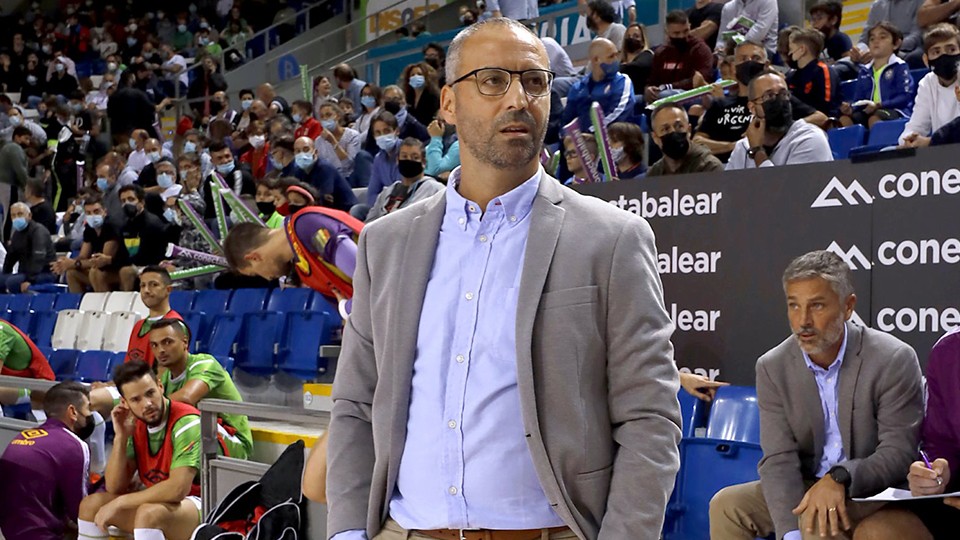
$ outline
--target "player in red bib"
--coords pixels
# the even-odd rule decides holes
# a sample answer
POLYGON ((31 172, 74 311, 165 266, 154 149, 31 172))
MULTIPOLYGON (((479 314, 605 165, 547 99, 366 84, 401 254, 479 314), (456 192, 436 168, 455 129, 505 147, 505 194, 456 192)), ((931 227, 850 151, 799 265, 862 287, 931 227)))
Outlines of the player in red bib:
POLYGON ((147 266, 140 273, 140 298, 150 311, 148 318, 137 321, 131 333, 125 362, 136 360, 142 360, 152 367, 154 366, 154 356, 150 346, 148 335, 153 324, 157 321, 163 319, 175 319, 182 320, 181 315, 170 307, 169 298, 173 285, 169 272, 161 266, 147 266))
MULTIPOLYGON (((55 375, 46 358, 29 337, 18 328, 6 320, 0 319, 0 375, 47 380, 55 381, 55 375)), ((9 405, 29 399, 36 414, 41 417, 44 392, 26 392, 21 389, 11 388, 0 388, 0 404, 9 405)), ((44 417, 39 420, 44 421, 44 417)))

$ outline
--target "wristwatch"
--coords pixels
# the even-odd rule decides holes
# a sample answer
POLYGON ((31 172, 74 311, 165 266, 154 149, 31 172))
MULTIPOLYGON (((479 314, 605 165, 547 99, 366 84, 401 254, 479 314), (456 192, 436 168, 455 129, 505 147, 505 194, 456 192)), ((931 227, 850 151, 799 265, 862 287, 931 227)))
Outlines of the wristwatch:
POLYGON ((750 148, 749 148, 747 152, 747 156, 752 159, 755 158, 756 154, 764 149, 763 148, 762 146, 755 146, 750 148))
POLYGON ((828 475, 836 482, 844 486, 845 490, 849 490, 852 479, 850 474, 844 467, 837 465, 828 470, 828 475))

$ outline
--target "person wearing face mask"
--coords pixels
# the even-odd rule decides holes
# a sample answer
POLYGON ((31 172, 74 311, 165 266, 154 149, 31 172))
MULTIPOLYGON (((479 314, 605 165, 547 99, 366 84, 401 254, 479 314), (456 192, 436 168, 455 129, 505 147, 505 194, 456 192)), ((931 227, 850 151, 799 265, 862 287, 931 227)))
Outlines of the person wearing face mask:
MULTIPOLYGON (((277 186, 278 182, 278 178, 267 178, 257 182, 255 201, 260 217, 268 228, 273 229, 280 228, 283 224, 283 219, 285 217, 276 210, 282 203, 278 203, 276 193, 279 190, 277 186)), ((284 197, 283 203, 287 202, 284 197)))
POLYGON ((169 43, 163 43, 160 48, 160 54, 163 61, 159 69, 163 76, 162 86, 166 96, 183 96, 187 95, 189 80, 186 61, 183 56, 175 52, 177 50, 182 50, 182 47, 176 49, 169 43), (175 86, 179 86, 179 91, 175 90, 175 86))
POLYGON ((585 15, 587 28, 593 32, 597 38, 603 38, 608 40, 615 44, 621 44, 626 30, 625 26, 618 21, 618 16, 613 4, 604 0, 592 0, 586 4, 586 11, 585 15))
POLYGON ((151 138, 146 141, 143 149, 146 159, 146 163, 141 170, 135 183, 151 193, 157 193, 162 191, 157 182, 157 174, 156 165, 163 159, 172 159, 173 157, 169 150, 163 149, 159 139, 151 138))
POLYGON ((439 88, 437 84, 437 71, 427 63, 422 62, 408 65, 404 70, 401 76, 404 85, 405 101, 411 104, 410 112, 421 124, 426 125, 433 121, 439 109, 439 88))
POLYGON ((47 140, 46 133, 42 127, 33 120, 25 119, 22 109, 18 106, 13 106, 8 112, 8 119, 10 126, 2 131, 0 131, 0 137, 7 141, 12 140, 12 133, 15 128, 19 126, 23 126, 29 129, 36 144, 47 140))
POLYGON ((860 67, 860 73, 855 86, 854 96, 850 103, 843 103, 840 108, 842 125, 849 126, 856 123, 871 127, 877 122, 902 118, 909 118, 913 109, 916 90, 916 86, 907 63, 896 55, 897 50, 902 42, 902 35, 899 29, 886 22, 879 22, 869 33, 870 50, 873 61, 860 67), (858 105, 855 109, 853 103, 858 105))
POLYGON ((65 63, 62 56, 50 64, 54 67, 53 73, 49 78, 46 85, 46 92, 50 95, 58 96, 65 102, 72 93, 79 89, 79 85, 76 77, 67 72, 65 63))
POLYGON ((13 231, 4 261, 0 284, 8 294, 25 293, 32 284, 54 283, 57 278, 50 271, 50 264, 54 262, 56 255, 50 233, 44 226, 32 219, 32 213, 29 206, 21 202, 12 204, 10 212, 13 231), (14 266, 19 263, 18 271, 13 273, 14 266))
POLYGON ((213 55, 207 55, 202 59, 203 69, 195 73, 195 80, 188 85, 187 98, 197 100, 190 105, 200 123, 209 124, 210 118, 220 112, 220 108, 216 106, 213 97, 216 93, 226 91, 228 86, 223 76, 219 71, 219 63, 213 55))
POLYGON ((41 101, 46 85, 46 79, 45 72, 36 53, 32 52, 27 55, 27 59, 23 73, 24 77, 21 86, 21 105, 27 105, 31 108, 36 108, 37 104, 41 101))
POLYGON ((367 190, 366 204, 370 207, 374 205, 381 190, 386 186, 391 185, 399 178, 398 162, 398 153, 400 137, 398 124, 395 116, 387 111, 382 111, 373 122, 370 130, 379 149, 374 158, 367 190))
MULTIPOLYGON (((0 532, 7 538, 51 539, 69 537, 69 530, 75 530, 80 502, 87 494, 90 469, 90 449, 86 441, 96 428, 95 414, 90 410, 89 387, 78 382, 71 381, 57 384, 48 390, 43 398, 43 410, 47 420, 32 430, 25 431, 17 435, 0 456, 0 501, 4 509, 0 516, 0 532)), ((23 347, 22 342, 33 343, 20 332, 7 332, 8 322, 0 324, 3 330, 4 349, 17 352, 18 358, 43 359, 35 345, 23 347)), ((43 362, 53 381, 53 374, 44 358, 43 362)))
POLYGON ((97 177, 95 185, 100 194, 101 199, 110 223, 117 229, 122 226, 123 220, 122 205, 119 198, 119 190, 122 186, 118 179, 117 170, 115 165, 105 158, 100 161, 96 167, 96 171, 97 177))
POLYGON ((612 41, 602 38, 597 38, 590 43, 589 51, 591 62, 591 73, 583 77, 573 85, 567 97, 567 102, 562 114, 561 124, 565 126, 575 118, 579 119, 581 132, 593 131, 590 116, 590 108, 593 102, 598 102, 603 110, 605 126, 617 121, 627 121, 632 117, 635 106, 634 89, 630 78, 619 72, 618 50, 612 41))
POLYGON ((723 164, 704 147, 691 141, 691 129, 686 111, 679 105, 672 103, 666 103, 657 107, 651 114, 651 137, 663 153, 663 157, 652 165, 647 172, 646 177, 718 171, 723 171, 723 164))
POLYGON ((247 131, 247 145, 239 149, 240 154, 238 159, 238 163, 248 169, 255 179, 263 178, 268 171, 270 151, 270 144, 266 136, 266 127, 264 121, 259 119, 252 122, 247 131))
POLYGON ((119 269, 120 291, 134 291, 140 267, 156 265, 164 260, 168 235, 165 225, 159 217, 145 209, 146 195, 142 187, 135 184, 121 188, 119 193, 125 220, 120 230, 129 263, 119 269))
POLYGON ((445 186, 433 178, 424 174, 424 148, 422 142, 414 138, 404 139, 399 148, 398 161, 399 180, 383 189, 368 214, 365 221, 369 223, 385 215, 423 200, 445 189, 445 186))
MULTIPOLYGON (((391 85, 383 88, 383 111, 391 113, 396 119, 399 127, 398 138, 400 140, 410 137, 414 137, 422 141, 426 144, 430 138, 424 125, 417 120, 410 112, 403 90, 398 85, 391 85)), ((373 132, 371 123, 371 128, 368 132, 363 148, 372 155, 376 155, 378 148, 373 132)))
POLYGON ((621 46, 620 71, 631 79, 634 89, 641 89, 646 88, 648 79, 653 66, 654 52, 649 46, 645 27, 640 24, 631 24, 627 29, 621 46))
MULTIPOLYGON (((726 163, 736 144, 743 136, 749 126, 751 114, 748 108, 748 84, 755 77, 766 70, 768 65, 766 50, 761 44, 750 42, 743 42, 735 47, 734 62, 734 72, 738 85, 728 96, 713 101, 702 117, 698 126, 698 131, 693 140, 706 147, 722 162, 726 163)), ((801 118, 812 125, 822 125, 829 119, 826 115, 812 108, 791 95, 791 107, 794 117, 801 118)))
MULTIPOLYGON (((354 173, 357 155, 360 150, 362 139, 361 134, 355 129, 343 126, 344 111, 337 102, 331 100, 321 104, 319 110, 319 117, 322 128, 322 132, 315 142, 318 159, 324 160, 334 166, 343 177, 348 178, 354 173)), ((369 161, 366 165, 369 174, 369 161)))
POLYGON ((752 115, 745 137, 737 142, 725 170, 739 170, 751 168, 832 161, 832 153, 823 130, 804 121, 794 120, 789 91, 782 74, 771 70, 760 74, 748 84, 748 107, 752 115))
MULTIPOLYGON (((355 70, 349 64, 343 63, 333 67, 333 75, 336 81, 337 86, 342 92, 342 96, 352 101, 354 105, 354 110, 359 111, 363 110, 361 101, 362 91, 369 85, 364 81, 359 79, 355 70)), ((373 104, 368 109, 374 109, 373 104)), ((362 132, 366 130, 358 128, 362 132)))
POLYGON ((425 44, 422 50, 423 56, 423 61, 437 72, 438 76, 437 87, 441 88, 445 85, 446 81, 444 72, 445 68, 446 53, 444 47, 438 43, 434 42, 425 44))
MULTIPOLYGON (((381 111, 382 97, 382 91, 377 85, 369 84, 362 89, 360 99, 359 97, 360 105, 355 107, 357 113, 354 128, 362 135, 364 140, 367 140, 368 134, 373 118, 377 116, 381 111)), ((341 102, 350 100, 345 100, 341 99, 341 102)), ((376 153, 375 149, 372 153, 376 153)))
POLYGON ((299 137, 294 143, 294 158, 295 168, 293 172, 294 177, 314 187, 318 192, 318 204, 335 209, 347 211, 356 204, 357 200, 350 186, 334 166, 327 162, 318 158, 314 141, 307 137, 299 137))
POLYGON ((107 221, 108 214, 100 197, 93 195, 85 197, 83 206, 85 226, 83 234, 83 242, 76 258, 62 257, 50 265, 53 272, 60 275, 65 274, 70 293, 85 293, 90 287, 95 292, 108 292, 115 290, 119 282, 118 269, 126 263, 127 255, 117 228, 107 221))
POLYGON ((699 38, 692 35, 689 20, 685 12, 676 10, 667 14, 666 18, 665 33, 668 41, 655 51, 652 68, 644 93, 647 104, 652 103, 662 97, 702 86, 709 80, 713 80, 713 56, 709 47, 699 38))
POLYGON ((643 163, 643 134, 638 124, 626 122, 618 122, 610 125, 608 129, 611 154, 617 170, 617 177, 621 180, 626 180, 643 177, 646 173, 646 169, 643 163))
POLYGON ((931 140, 930 135, 960 116, 960 90, 958 90, 958 62, 960 62, 960 32, 955 25, 941 23, 928 30, 923 39, 924 54, 923 61, 933 70, 920 80, 912 114, 899 138, 900 145, 907 147, 924 147, 929 145, 931 140))
POLYGON ((831 66, 819 59, 823 46, 823 35, 815 29, 802 29, 792 34, 789 39, 788 57, 795 61, 797 68, 787 75, 788 87, 792 94, 805 103, 829 116, 834 117, 838 115, 840 105, 839 78, 831 66))
POLYGON ((294 138, 309 137, 312 139, 317 139, 323 130, 321 123, 315 118, 311 114, 312 107, 309 101, 302 100, 296 100, 291 106, 292 113, 291 117, 296 126, 294 133, 294 138))
MULTIPOLYGON (((28 179, 27 168, 27 157, 24 149, 32 146, 32 136, 29 129, 22 126, 14 128, 12 136, 13 144, 4 144, 0 150, 0 208, 5 210, 10 208, 11 202, 16 202, 18 192, 24 188, 28 179)), ((8 217, 4 216, 4 220, 9 221, 8 217)), ((9 230, 4 226, 5 231, 9 230)))

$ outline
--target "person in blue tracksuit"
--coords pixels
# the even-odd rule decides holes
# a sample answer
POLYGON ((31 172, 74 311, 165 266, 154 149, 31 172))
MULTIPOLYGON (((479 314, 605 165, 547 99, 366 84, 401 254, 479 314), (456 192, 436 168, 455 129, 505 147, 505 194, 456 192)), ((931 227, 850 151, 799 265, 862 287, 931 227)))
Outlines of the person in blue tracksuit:
POLYGON ((590 107, 595 100, 602 106, 605 126, 618 121, 630 121, 633 115, 636 102, 631 79, 619 72, 619 54, 616 45, 604 38, 597 38, 590 45, 591 72, 572 86, 567 97, 567 103, 562 115, 562 125, 565 126, 575 118, 579 119, 581 131, 593 131, 590 119, 590 107))
POLYGON ((868 64, 861 66, 853 102, 843 102, 840 109, 841 115, 840 121, 843 126, 849 126, 855 123, 872 127, 876 122, 911 117, 917 87, 910 73, 909 65, 895 54, 903 39, 901 31, 886 21, 875 24, 869 31, 869 47, 874 60, 868 64))

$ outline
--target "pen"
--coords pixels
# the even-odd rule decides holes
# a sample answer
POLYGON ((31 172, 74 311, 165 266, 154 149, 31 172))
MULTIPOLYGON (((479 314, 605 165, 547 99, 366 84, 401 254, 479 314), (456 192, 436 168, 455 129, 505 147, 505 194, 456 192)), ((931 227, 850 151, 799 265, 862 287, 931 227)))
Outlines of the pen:
MULTIPOLYGON (((933 468, 928 456, 924 450, 920 450, 920 455, 923 460, 925 465, 928 469, 933 470, 933 468)), ((938 474, 937 479, 938 485, 942 485, 942 479, 938 474)))

